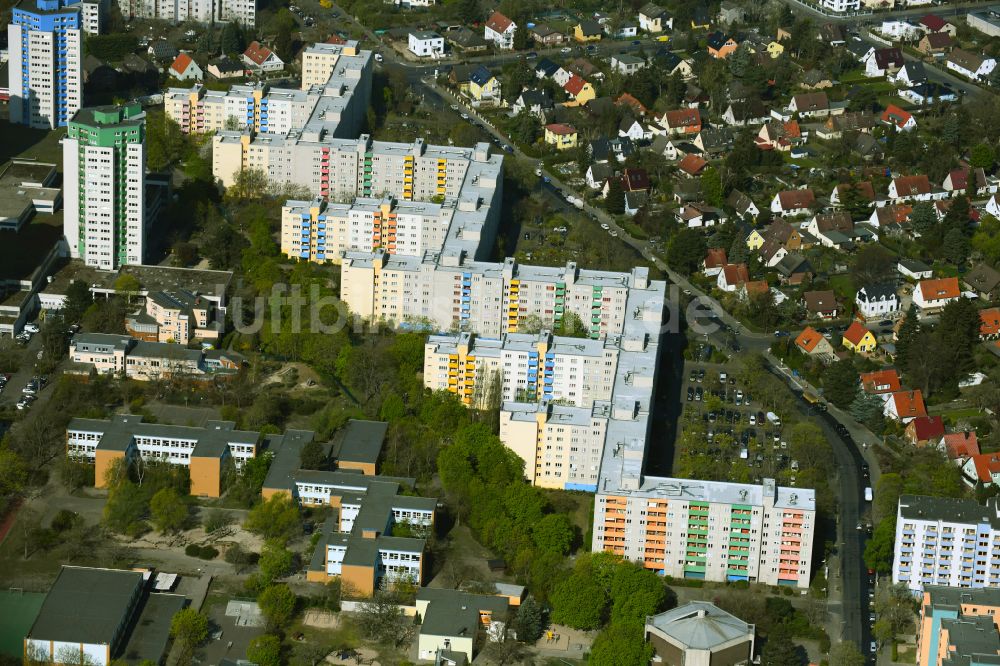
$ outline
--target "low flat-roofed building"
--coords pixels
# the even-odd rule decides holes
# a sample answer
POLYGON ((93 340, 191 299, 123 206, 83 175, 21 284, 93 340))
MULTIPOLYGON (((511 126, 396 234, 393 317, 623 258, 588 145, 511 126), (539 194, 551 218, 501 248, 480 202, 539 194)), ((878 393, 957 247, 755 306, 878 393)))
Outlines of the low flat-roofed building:
POLYGON ((417 612, 422 618, 418 642, 418 658, 423 659, 433 659, 441 651, 461 653, 471 662, 486 640, 496 640, 503 636, 503 629, 507 622, 508 600, 505 596, 475 594, 456 590, 424 588, 418 591, 416 601, 417 612))
POLYGON ((235 376, 245 363, 245 358, 238 353, 225 350, 192 349, 167 342, 148 342, 124 335, 93 333, 77 333, 70 342, 69 357, 72 364, 66 371, 72 374, 89 374, 92 370, 98 374, 117 374, 140 381, 157 381, 181 376, 199 381, 220 377, 225 378, 235 376))
POLYGON ((55 164, 35 162, 24 160, 13 160, 0 169, 0 231, 18 231, 37 213, 53 214, 62 203, 62 189, 50 186, 55 179, 56 169, 55 164))
POLYGON ((753 655, 755 632, 754 625, 746 623, 709 602, 695 601, 648 618, 645 624, 645 638, 654 648, 658 662, 670 666, 734 666, 750 663, 753 655))

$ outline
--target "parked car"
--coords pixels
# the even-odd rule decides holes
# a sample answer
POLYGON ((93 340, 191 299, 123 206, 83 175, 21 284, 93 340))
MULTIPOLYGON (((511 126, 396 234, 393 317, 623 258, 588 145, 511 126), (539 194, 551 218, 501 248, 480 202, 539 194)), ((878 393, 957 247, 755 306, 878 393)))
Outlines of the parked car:
POLYGON ((40 330, 39 325, 33 322, 25 323, 24 330, 32 334, 37 334, 40 330))

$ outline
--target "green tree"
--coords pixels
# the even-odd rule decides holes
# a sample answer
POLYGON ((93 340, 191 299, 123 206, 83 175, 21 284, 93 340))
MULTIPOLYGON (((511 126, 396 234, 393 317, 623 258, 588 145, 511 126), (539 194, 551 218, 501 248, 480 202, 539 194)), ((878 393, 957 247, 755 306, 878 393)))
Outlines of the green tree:
POLYGON ((93 302, 93 298, 88 283, 83 280, 73 280, 67 288, 65 302, 62 312, 64 320, 68 323, 79 323, 87 310, 93 302))
POLYGON ((245 529, 253 533, 258 534, 267 539, 279 539, 285 542, 301 533, 301 520, 298 506, 292 498, 286 493, 277 493, 256 505, 249 513, 244 524, 245 529))
POLYGON ((605 201, 605 209, 610 213, 616 215, 624 213, 625 209, 625 194, 621 178, 613 177, 608 180, 608 189, 605 201))
POLYGON ((937 225, 937 216, 931 204, 927 202, 920 202, 914 205, 909 217, 910 222, 914 230, 922 236, 929 234, 937 225))
MULTIPOLYGON (((970 165, 974 168, 990 169, 994 164, 996 157, 994 148, 988 143, 982 142, 973 147, 970 151, 970 165)), ((970 174, 970 180, 974 180, 974 175, 970 174)))
POLYGON ((703 196, 706 202, 714 206, 721 206, 723 202, 724 192, 721 176, 714 167, 708 166, 702 173, 700 177, 700 182, 703 196))
POLYGON ((685 274, 691 274, 696 271, 705 257, 707 245, 704 235, 696 229, 685 228, 674 234, 670 240, 667 252, 667 262, 672 268, 685 274))
POLYGON ((301 469, 318 470, 323 469, 324 465, 326 461, 326 457, 323 445, 318 440, 313 439, 303 446, 300 452, 300 465, 301 469))
POLYGON ((542 518, 537 524, 533 532, 533 537, 537 546, 542 552, 553 553, 564 555, 568 554, 573 543, 575 532, 573 524, 566 515, 553 513, 542 518))
POLYGON ((114 532, 123 533, 131 532, 140 526, 148 511, 148 495, 138 486, 126 478, 118 484, 111 487, 103 512, 103 517, 105 525, 114 532))
POLYGON ((642 624, 647 616, 654 615, 662 609, 667 597, 663 579, 654 572, 639 565, 631 562, 620 561, 615 568, 610 587, 610 596, 612 607, 611 618, 613 623, 642 624))
POLYGON ((914 347, 914 344, 920 335, 921 329, 917 312, 916 306, 911 303, 904 320, 898 331, 896 344, 897 354, 896 358, 899 368, 907 368, 909 364, 910 354, 911 350, 916 352, 917 357, 923 353, 914 347))
POLYGON ((513 628, 518 640, 530 644, 538 640, 542 635, 545 625, 543 609, 533 596, 528 596, 518 609, 513 622, 513 628))
POLYGON ((551 601, 553 605, 552 617, 553 621, 577 629, 590 630, 599 628, 604 620, 608 603, 607 593, 590 576, 575 572, 556 585, 551 601))
POLYGON ((180 531, 183 527, 188 515, 188 507, 185 501, 173 487, 166 487, 157 491, 150 500, 150 510, 153 523, 159 531, 164 533, 180 531))
POLYGON ((829 662, 830 666, 863 666, 865 663, 865 658, 854 643, 850 641, 843 641, 831 647, 829 654, 829 662))
POLYGON ((205 641, 208 636, 208 619, 206 615, 192 608, 184 608, 174 615, 171 622, 171 635, 180 647, 182 655, 181 664, 190 662, 194 649, 205 641))
POLYGON ((852 402, 856 395, 856 389, 858 381, 857 371, 850 359, 833 363, 823 374, 823 384, 825 397, 838 407, 847 408, 852 402))
POLYGON ((864 559, 867 567, 881 573, 891 573, 895 540, 896 520, 892 520, 884 520, 876 524, 872 536, 866 543, 864 554, 864 559))
POLYGON ((6 448, 0 448, 0 499, 10 498, 21 493, 25 486, 28 477, 25 463, 16 453, 6 448))
POLYGON ((220 36, 220 47, 223 53, 233 55, 241 53, 246 47, 245 40, 242 29, 238 23, 234 21, 225 25, 222 29, 220 36))
POLYGON ((297 599, 287 585, 277 584, 265 588, 257 598, 257 602, 269 628, 278 629, 287 625, 295 614, 297 599))
POLYGON ((951 228, 945 235, 943 239, 942 252, 945 258, 950 262, 954 264, 963 264, 967 260, 970 250, 970 245, 969 240, 961 230, 957 228, 951 228))
POLYGON ((644 639, 642 622, 614 622, 596 636, 591 649, 588 663, 594 666, 633 666, 637 664, 648 664, 653 657, 653 649, 651 644, 644 639))
POLYGON ((141 288, 141 286, 137 278, 130 274, 126 273, 119 276, 114 283, 114 288, 116 292, 125 296, 129 303, 133 297, 137 296, 141 288))
POLYGON ((291 574, 294 568, 295 558, 294 554, 286 548, 283 542, 275 540, 268 540, 264 545, 259 561, 260 575, 263 583, 267 584, 291 574))
POLYGON ((782 629, 770 632, 761 653, 761 666, 801 666, 803 660, 799 648, 793 643, 786 630, 782 629))
POLYGON ((525 109, 516 115, 512 120, 509 127, 511 139, 520 144, 528 146, 534 144, 541 134, 541 123, 537 117, 525 109))
POLYGON ((277 636, 270 634, 265 634, 251 639, 247 647, 246 652, 247 660, 260 666, 280 666, 282 662, 281 657, 281 644, 280 640, 277 636))

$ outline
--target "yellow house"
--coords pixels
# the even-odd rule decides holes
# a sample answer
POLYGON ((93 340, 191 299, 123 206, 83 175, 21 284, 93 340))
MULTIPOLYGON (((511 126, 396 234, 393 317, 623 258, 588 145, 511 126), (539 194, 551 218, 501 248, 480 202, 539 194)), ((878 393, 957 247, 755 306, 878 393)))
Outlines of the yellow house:
POLYGON ((601 41, 603 34, 603 29, 596 21, 584 20, 574 27, 574 37, 577 42, 583 43, 601 41))
POLYGON ((746 240, 747 247, 751 250, 759 250, 765 242, 763 235, 757 230, 755 229, 751 231, 746 240))
POLYGON ((588 82, 578 75, 574 74, 562 88, 573 101, 564 103, 564 106, 583 106, 596 97, 596 92, 593 86, 588 82))
POLYGON ((499 80, 485 67, 478 67, 470 76, 467 90, 467 94, 473 99, 478 101, 493 100, 499 100, 501 96, 501 85, 499 80))
POLYGON ((842 344, 844 348, 857 353, 869 353, 875 350, 877 343, 874 334, 859 322, 855 320, 843 335, 842 344))
POLYGON ((552 145, 558 150, 567 150, 577 147, 578 143, 578 133, 576 129, 571 126, 563 124, 550 124, 545 126, 544 130, 544 140, 547 145, 552 145))
POLYGON ((784 51, 784 46, 780 43, 776 41, 770 41, 766 47, 766 51, 770 58, 775 59, 782 55, 784 51))

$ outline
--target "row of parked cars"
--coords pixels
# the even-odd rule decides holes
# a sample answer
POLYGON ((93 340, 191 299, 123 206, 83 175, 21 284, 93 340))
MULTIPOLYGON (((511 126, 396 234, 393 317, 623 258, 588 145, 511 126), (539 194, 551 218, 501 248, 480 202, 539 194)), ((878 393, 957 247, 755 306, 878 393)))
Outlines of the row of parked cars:
POLYGON ((47 377, 43 376, 34 376, 22 390, 22 396, 16 405, 18 410, 26 410, 37 398, 38 393, 46 386, 48 382, 47 377))

